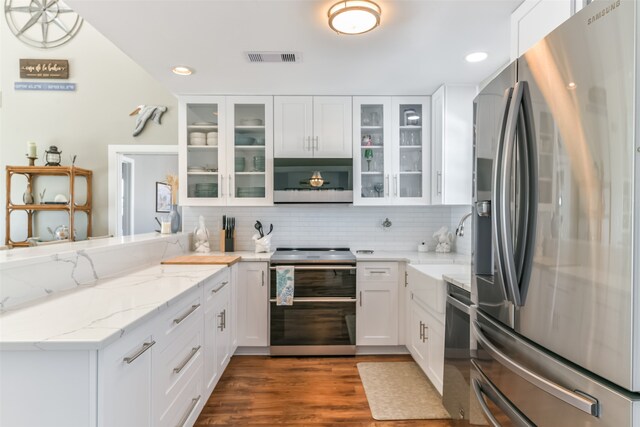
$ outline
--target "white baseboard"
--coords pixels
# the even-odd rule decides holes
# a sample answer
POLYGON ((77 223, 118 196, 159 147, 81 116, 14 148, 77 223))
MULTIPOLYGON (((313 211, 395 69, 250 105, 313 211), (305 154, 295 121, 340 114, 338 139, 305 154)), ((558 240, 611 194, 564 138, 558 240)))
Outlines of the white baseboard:
MULTIPOLYGON (((384 355, 405 354, 409 354, 409 352, 403 344, 399 346, 356 346, 356 355, 384 355)), ((235 350, 234 356, 270 356, 270 351, 269 347, 240 347, 235 350)))

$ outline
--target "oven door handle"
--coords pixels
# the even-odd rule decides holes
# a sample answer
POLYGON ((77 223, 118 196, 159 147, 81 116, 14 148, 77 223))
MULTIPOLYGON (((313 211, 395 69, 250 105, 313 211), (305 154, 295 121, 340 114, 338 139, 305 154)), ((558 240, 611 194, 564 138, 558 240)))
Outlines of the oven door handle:
POLYGON ((470 307, 458 300, 454 297, 450 295, 448 295, 446 299, 447 304, 449 304, 454 307, 468 315, 470 315, 470 307))
MULTIPOLYGON (((293 303, 323 303, 327 302, 331 303, 335 302, 336 303, 347 303, 354 302, 352 303, 358 302, 356 298, 331 297, 330 297, 312 297, 308 298, 293 298, 293 303)), ((277 302, 277 299, 272 298, 268 301, 272 303, 277 302)), ((280 307, 287 307, 284 305, 280 307)))
MULTIPOLYGON (((355 266, 326 266, 290 266, 296 271, 308 271, 329 270, 355 270, 358 268, 355 266)), ((277 267, 273 266, 269 270, 276 270, 277 267)))

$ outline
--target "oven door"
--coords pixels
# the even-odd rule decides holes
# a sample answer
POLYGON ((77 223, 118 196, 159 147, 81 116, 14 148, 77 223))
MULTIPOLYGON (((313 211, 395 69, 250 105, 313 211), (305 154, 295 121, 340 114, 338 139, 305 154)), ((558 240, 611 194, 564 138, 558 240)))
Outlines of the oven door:
POLYGON ((270 335, 271 355, 322 355, 355 354, 355 330, 356 298, 294 298, 292 306, 277 306, 275 299, 270 299, 270 335))
POLYGON ((270 310, 270 355, 322 355, 355 354, 356 294, 356 265, 317 265, 294 265, 294 297, 292 306, 278 306, 276 302, 276 288, 275 267, 271 267, 270 310))

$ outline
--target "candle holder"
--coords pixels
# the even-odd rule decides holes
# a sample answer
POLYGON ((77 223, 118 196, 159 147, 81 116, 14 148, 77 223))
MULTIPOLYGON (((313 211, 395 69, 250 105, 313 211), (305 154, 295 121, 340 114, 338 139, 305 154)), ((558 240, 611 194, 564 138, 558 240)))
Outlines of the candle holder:
POLYGON ((29 166, 35 166, 35 160, 39 158, 37 156, 33 157, 32 157, 27 154, 26 157, 28 158, 29 162, 29 166))

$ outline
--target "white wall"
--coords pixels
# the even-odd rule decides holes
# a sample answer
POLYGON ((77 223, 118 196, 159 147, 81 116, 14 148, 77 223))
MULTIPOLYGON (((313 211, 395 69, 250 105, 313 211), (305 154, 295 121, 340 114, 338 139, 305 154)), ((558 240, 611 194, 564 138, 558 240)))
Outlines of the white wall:
MULTIPOLYGON (((254 228, 255 221, 260 220, 267 229, 270 224, 274 224, 272 243, 272 250, 279 246, 316 247, 349 247, 353 250, 361 249, 386 250, 409 250, 416 251, 418 244, 423 241, 432 249, 436 246, 432 234, 442 226, 447 226, 453 232, 451 228, 453 222, 457 223, 461 217, 452 218, 452 210, 462 213, 464 208, 452 208, 448 206, 402 207, 357 207, 350 205, 278 205, 271 207, 183 207, 183 217, 184 231, 192 231, 197 226, 198 216, 203 214, 207 228, 212 232, 213 249, 218 250, 222 215, 236 216, 236 250, 255 250, 254 242, 251 238, 256 232, 254 228), (382 228, 382 222, 388 217, 393 225, 389 228, 382 228)), ((470 234, 470 223, 467 229, 470 234)))
MULTIPOLYGON (((37 142, 39 159, 36 164, 42 165, 44 150, 51 145, 56 145, 63 151, 63 165, 70 165, 69 155, 78 154, 76 166, 94 170, 93 194, 93 235, 107 235, 108 202, 107 197, 107 144, 177 144, 177 99, 85 21, 76 37, 64 46, 45 50, 33 48, 17 40, 10 31, 3 16, 0 20, 0 166, 3 178, 0 187, 0 200, 5 200, 5 165, 27 165, 25 156, 27 140, 37 142), (19 58, 35 58, 68 59, 70 66, 70 81, 77 84, 76 92, 46 92, 14 91, 14 82, 19 81, 19 58), (161 126, 150 122, 141 135, 135 138, 131 136, 135 119, 127 115, 139 104, 168 106, 169 110, 164 114, 161 126)), ((13 189, 13 201, 21 200, 24 188, 13 189)), ((0 230, 0 245, 4 243, 4 226, 0 230)), ((4 224, 4 208, 0 216, 0 224, 4 224)), ((51 195, 55 190, 47 188, 47 194, 51 195)))
POLYGON ((125 156, 134 160, 134 234, 148 233, 160 228, 154 218, 167 214, 161 213, 156 213, 155 208, 156 196, 155 192, 156 186, 156 182, 166 182, 166 178, 167 174, 178 175, 178 154, 138 154, 125 156))

